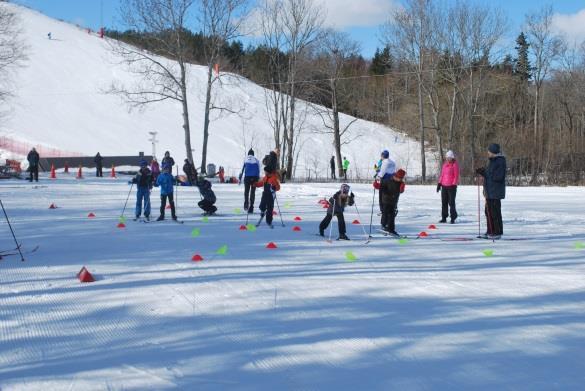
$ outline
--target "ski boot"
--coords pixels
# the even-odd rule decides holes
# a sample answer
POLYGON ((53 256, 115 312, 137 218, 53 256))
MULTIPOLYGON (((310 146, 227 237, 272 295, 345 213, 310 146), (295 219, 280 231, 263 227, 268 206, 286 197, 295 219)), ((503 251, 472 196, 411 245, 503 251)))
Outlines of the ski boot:
POLYGON ((337 240, 344 240, 349 241, 350 239, 348 238, 346 234, 341 234, 337 240))
POLYGON ((165 219, 166 218, 162 215, 158 217, 156 221, 161 221, 165 219))

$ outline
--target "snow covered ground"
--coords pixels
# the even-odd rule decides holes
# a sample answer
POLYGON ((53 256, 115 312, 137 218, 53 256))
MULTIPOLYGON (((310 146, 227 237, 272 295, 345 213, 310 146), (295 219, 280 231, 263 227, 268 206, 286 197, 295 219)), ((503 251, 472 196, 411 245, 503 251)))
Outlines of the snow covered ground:
MULTIPOLYGON (((20 181, 2 181, 0 194, 24 248, 41 247, 22 264, 15 255, 0 260, 0 389, 5 390, 115 390, 176 389, 209 390, 303 389, 400 390, 458 389, 513 390, 583 390, 585 375, 585 250, 579 248, 585 241, 582 201, 585 196, 584 188, 509 188, 509 198, 503 204, 506 237, 532 239, 523 241, 443 241, 435 238, 474 237, 477 233, 477 193, 474 187, 459 188, 460 223, 427 230, 439 217, 439 198, 432 187, 408 186, 399 204, 398 231, 413 236, 425 229, 431 237, 403 242, 380 237, 365 245, 361 226, 348 224, 351 242, 327 242, 314 235, 324 212, 317 201, 336 190, 333 184, 285 184, 278 196, 286 226, 269 230, 264 224, 256 232, 238 231, 246 216, 238 213, 244 188, 236 185, 215 185, 220 215, 204 223, 195 204, 199 197, 195 188, 179 188, 178 216, 186 221, 183 226, 169 221, 146 224, 129 220, 125 229, 115 228, 129 188, 125 179, 75 180, 61 175, 53 182, 43 178, 38 186, 20 181), (82 285, 75 276, 84 264, 99 280, 82 285), (203 262, 190 261, 195 252, 203 256, 203 262), (215 253, 223 245, 228 245, 225 256, 215 253), (355 262, 346 260, 348 250, 356 256, 355 262), (277 250, 264 248, 271 241, 277 244, 277 250), (493 257, 484 256, 484 250, 493 250, 493 257), (201 236, 191 236, 196 227, 201 236), (52 202, 59 208, 47 209, 52 202)), ((372 190, 370 185, 354 185, 362 223, 368 223, 372 190)), ((0 249, 14 248, 6 223, 1 223, 0 249)), ((347 211, 346 220, 360 219, 353 208, 347 211)))

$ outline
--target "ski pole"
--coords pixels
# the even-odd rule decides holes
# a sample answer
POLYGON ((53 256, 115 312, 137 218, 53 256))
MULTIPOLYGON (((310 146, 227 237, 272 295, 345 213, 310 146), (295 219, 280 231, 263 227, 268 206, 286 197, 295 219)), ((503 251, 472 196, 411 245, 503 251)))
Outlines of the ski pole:
POLYGON ((175 209, 178 209, 178 197, 179 179, 179 168, 177 164, 177 168, 176 173, 177 173, 175 182, 176 186, 176 189, 175 194, 176 192, 175 199, 175 209))
POLYGON ((358 213, 358 217, 360 220, 360 226, 361 226, 365 236, 368 237, 368 235, 362 223, 361 222, 362 220, 361 215, 358 208, 357 209, 357 205, 354 200, 354 205, 356 209, 357 215, 358 213))
POLYGON ((129 198, 134 184, 134 182, 132 182, 131 185, 131 187, 129 191, 124 205, 123 210, 120 217, 122 218, 124 217, 125 209, 126 209, 129 198))
POLYGON ((21 247, 16 238, 14 231, 7 215, 7 213, 1 200, 0 198, 0 204, 1 206, 7 222, 9 226, 11 233, 16 245, 16 247, 20 255, 22 263, 23 262, 26 261, 25 260, 21 251, 20 247, 21 247))
POLYGON ((285 224, 284 224, 281 212, 278 201, 277 196, 275 191, 274 196, 274 198, 276 202, 278 211, 281 221, 282 227, 285 227, 285 224))
POLYGON ((477 202, 478 222, 478 237, 482 236, 481 235, 481 222, 480 205, 481 201, 480 200, 480 180, 479 176, 476 177, 477 187, 477 202))
POLYGON ((370 218, 369 233, 369 237, 371 237, 372 230, 373 216, 374 205, 376 190, 376 188, 374 188, 372 200, 371 214, 370 218))

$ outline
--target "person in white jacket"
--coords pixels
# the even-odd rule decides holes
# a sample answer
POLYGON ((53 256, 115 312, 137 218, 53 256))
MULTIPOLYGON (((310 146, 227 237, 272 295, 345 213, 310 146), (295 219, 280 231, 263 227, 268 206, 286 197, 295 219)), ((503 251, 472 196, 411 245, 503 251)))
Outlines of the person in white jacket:
MULTIPOLYGON (((396 171, 396 165, 394 161, 389 158, 389 150, 384 150, 381 154, 381 162, 378 166, 378 170, 375 177, 375 180, 383 183, 391 180, 394 175, 396 171)), ((383 206, 382 202, 383 196, 383 189, 387 186, 380 186, 379 197, 379 208, 382 213, 383 206)))

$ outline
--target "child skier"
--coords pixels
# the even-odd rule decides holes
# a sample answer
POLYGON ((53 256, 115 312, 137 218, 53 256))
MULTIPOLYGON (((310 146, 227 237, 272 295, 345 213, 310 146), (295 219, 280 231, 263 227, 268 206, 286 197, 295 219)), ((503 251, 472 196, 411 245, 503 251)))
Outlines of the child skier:
POLYGON ((382 214, 381 221, 382 230, 394 236, 399 236, 395 229, 395 218, 398 212, 397 205, 400 194, 404 192, 405 188, 404 178, 406 173, 403 169, 399 169, 392 177, 390 180, 385 180, 380 183, 379 181, 374 181, 374 187, 381 190, 383 210, 382 214))
POLYGON ((256 182, 255 187, 259 188, 263 186, 263 191, 261 201, 259 207, 261 213, 260 222, 265 215, 266 218, 266 222, 270 228, 273 228, 272 223, 273 217, 274 199, 276 195, 276 192, 280 190, 280 184, 278 178, 278 174, 273 171, 271 172, 265 171, 265 175, 260 181, 256 182))
POLYGON ((196 182, 196 186, 198 187, 199 191, 203 198, 197 205, 204 211, 204 215, 212 215, 217 211, 217 207, 214 205, 216 201, 216 197, 214 193, 211 189, 212 185, 209 181, 202 178, 200 181, 196 182))
POLYGON ((161 202, 160 211, 160 215, 157 220, 158 221, 164 220, 165 216, 165 211, 167 198, 168 198, 171 209, 172 220, 177 220, 175 208, 174 197, 174 179, 170 173, 172 166, 168 163, 163 163, 162 166, 163 171, 158 177, 156 181, 156 187, 160 186, 161 202))
POLYGON ((153 181, 156 181, 160 173, 160 167, 158 162, 156 158, 154 156, 151 162, 151 166, 150 168, 152 173, 153 179, 153 181))
POLYGON ((340 190, 335 193, 329 200, 329 208, 327 209, 327 213, 325 217, 319 225, 319 234, 323 236, 333 217, 333 215, 337 216, 339 235, 338 240, 350 240, 346 234, 346 227, 343 213, 346 206, 354 206, 354 194, 350 190, 350 186, 346 184, 342 184, 340 190))
POLYGON ((152 174, 145 160, 140 160, 140 169, 131 182, 137 185, 137 197, 135 211, 136 221, 141 217, 143 203, 144 205, 144 217, 148 222, 151 210, 150 199, 150 193, 153 183, 152 174))

